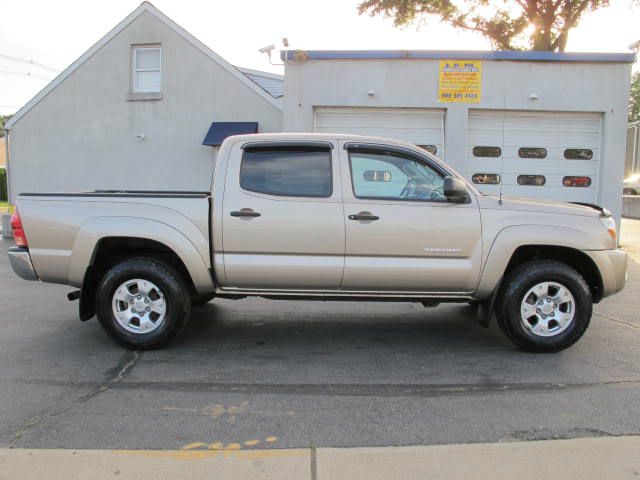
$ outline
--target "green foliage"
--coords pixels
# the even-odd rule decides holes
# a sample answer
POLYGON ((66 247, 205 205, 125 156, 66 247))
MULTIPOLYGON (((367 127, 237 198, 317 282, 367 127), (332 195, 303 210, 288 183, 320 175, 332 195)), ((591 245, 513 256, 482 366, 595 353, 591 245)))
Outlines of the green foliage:
POLYGON ((2 168, 0 168, 0 202, 5 202, 8 200, 7 179, 6 169, 2 168))
MULTIPOLYGON (((577 25, 583 14, 608 6, 611 0, 423 0, 363 0, 358 7, 360 14, 381 15, 393 18, 395 26, 404 26, 417 21, 425 21, 435 18, 459 28, 479 32, 490 40, 494 48, 501 50, 526 49, 564 52, 567 42, 569 31, 577 25)), ((629 2, 637 4, 639 0, 629 0, 629 2)))
POLYGON ((632 75, 631 81, 631 85, 629 103, 628 120, 629 122, 640 121, 640 72, 637 72, 632 75))
POLYGON ((5 132, 4 131, 4 127, 5 123, 14 115, 10 114, 12 115, 0 115, 0 138, 4 137, 5 132))

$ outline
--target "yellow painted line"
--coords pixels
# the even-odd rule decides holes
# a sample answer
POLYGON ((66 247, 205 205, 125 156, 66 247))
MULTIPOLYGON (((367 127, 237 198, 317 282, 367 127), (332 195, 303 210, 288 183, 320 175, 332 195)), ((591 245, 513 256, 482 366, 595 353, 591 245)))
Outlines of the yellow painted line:
POLYGON ((212 443, 207 447, 211 450, 220 450, 224 449, 224 444, 220 442, 214 442, 216 443, 212 443))
POLYGON ((260 443, 260 440, 247 440, 249 441, 245 441, 244 444, 246 446, 254 446, 260 443))
POLYGON ((272 436, 265 438, 266 442, 272 443, 277 441, 277 437, 273 436, 272 436))
POLYGON ((182 447, 182 450, 191 450, 208 446, 204 443, 200 442, 193 442, 195 443, 191 443, 182 447))

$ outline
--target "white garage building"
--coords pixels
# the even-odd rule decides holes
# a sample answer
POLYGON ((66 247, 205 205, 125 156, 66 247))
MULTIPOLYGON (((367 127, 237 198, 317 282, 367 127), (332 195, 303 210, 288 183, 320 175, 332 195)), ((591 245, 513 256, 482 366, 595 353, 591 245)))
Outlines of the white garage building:
POLYGON ((285 63, 284 130, 351 133, 392 137, 422 146, 459 170, 483 192, 599 204, 611 209, 619 220, 621 212, 629 83, 634 54, 589 54, 538 52, 375 51, 284 51, 281 55, 285 63))

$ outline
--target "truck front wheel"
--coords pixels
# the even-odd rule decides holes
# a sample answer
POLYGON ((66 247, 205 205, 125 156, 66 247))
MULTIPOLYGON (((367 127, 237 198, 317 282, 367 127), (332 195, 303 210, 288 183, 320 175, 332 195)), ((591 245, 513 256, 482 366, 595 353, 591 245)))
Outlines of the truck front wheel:
POLYGON ((590 290, 583 277, 569 265, 553 260, 539 260, 527 262, 510 272, 506 278, 502 297, 496 311, 499 326, 508 338, 521 349, 532 352, 558 352, 576 343, 586 331, 592 315, 592 298, 590 290))
POLYGON ((120 344, 133 349, 153 349, 163 346, 177 335, 185 326, 189 318, 191 306, 189 290, 181 276, 170 266, 160 261, 150 258, 132 258, 120 262, 108 271, 99 284, 97 292, 97 315, 101 324, 108 334, 120 344))

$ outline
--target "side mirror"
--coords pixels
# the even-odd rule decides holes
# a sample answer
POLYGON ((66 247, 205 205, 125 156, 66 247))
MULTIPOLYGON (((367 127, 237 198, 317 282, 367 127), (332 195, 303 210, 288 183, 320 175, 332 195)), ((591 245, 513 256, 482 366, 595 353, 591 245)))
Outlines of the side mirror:
POLYGON ((470 199, 465 183, 461 179, 451 176, 447 176, 444 180, 443 192, 445 196, 449 201, 457 203, 468 203, 470 199))

